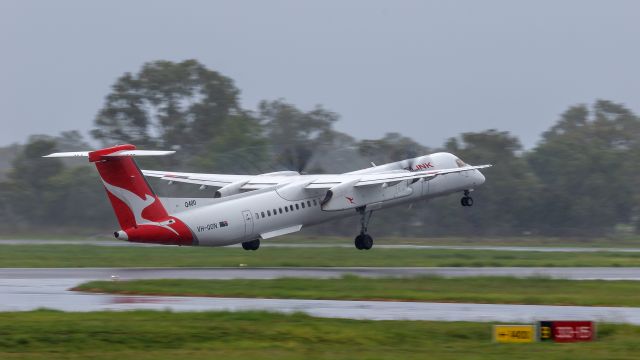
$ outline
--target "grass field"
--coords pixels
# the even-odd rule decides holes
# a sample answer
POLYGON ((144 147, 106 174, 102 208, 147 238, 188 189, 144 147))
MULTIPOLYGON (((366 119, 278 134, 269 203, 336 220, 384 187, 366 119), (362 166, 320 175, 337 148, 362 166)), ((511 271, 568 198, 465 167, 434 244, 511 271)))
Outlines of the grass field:
MULTIPOLYGON (((553 247, 588 247, 592 248, 605 247, 621 247, 636 248, 640 247, 640 236, 620 236, 608 238, 604 237, 558 237, 524 236, 467 237, 459 236, 449 236, 445 237, 375 237, 375 243, 381 245, 413 245, 454 246, 519 246, 534 247, 538 246, 553 247)), ((271 239, 268 242, 279 243, 292 243, 299 244, 312 243, 352 245, 353 237, 321 236, 294 234, 271 239)))
MULTIPOLYGON (((588 247, 592 248, 605 247, 617 247, 640 248, 640 236, 590 237, 558 237, 526 236, 503 236, 487 237, 473 236, 413 237, 375 237, 376 244, 383 245, 409 245, 458 246, 521 246, 570 247, 588 247)), ((114 240, 111 232, 102 230, 87 231, 86 229, 70 229, 65 231, 61 230, 56 233, 49 232, 44 234, 32 233, 0 234, 0 240, 34 240, 64 240, 68 241, 99 240, 114 240), (93 235, 80 235, 87 232, 93 235)), ((303 233, 299 233, 283 236, 268 240, 268 243, 303 244, 330 244, 353 245, 353 236, 321 236, 303 233)))
POLYGON ((443 266, 457 267, 470 266, 538 266, 542 267, 603 266, 629 267, 640 266, 640 253, 610 252, 585 253, 547 252, 527 252, 476 250, 397 249, 373 249, 369 251, 360 251, 349 248, 263 248, 257 251, 244 251, 240 247, 222 248, 187 247, 109 247, 85 245, 1 245, 0 250, 0 267, 235 267, 239 266, 262 267, 290 266, 294 267, 307 266, 327 267, 336 266, 380 266, 401 267, 414 266, 418 267, 443 266))
POLYGON ((523 304, 602 306, 640 306, 640 282, 630 281, 579 281, 536 278, 482 277, 454 278, 429 277, 372 279, 352 276, 348 276, 338 279, 317 279, 285 278, 269 280, 211 280, 177 279, 119 281, 95 281, 79 285, 76 290, 113 293, 159 295, 234 297, 356 300, 381 300, 456 302, 523 304))
POLYGON ((48 311, 38 311, 23 313, 0 313, 0 359, 155 359, 226 359, 426 359, 556 359, 636 359, 640 348, 640 326, 599 324, 598 340, 591 343, 562 344, 548 343, 518 344, 496 344, 491 341, 491 323, 458 323, 411 321, 364 321, 314 318, 304 315, 285 315, 256 312, 246 313, 205 312, 201 313, 135 312, 63 313, 48 311))

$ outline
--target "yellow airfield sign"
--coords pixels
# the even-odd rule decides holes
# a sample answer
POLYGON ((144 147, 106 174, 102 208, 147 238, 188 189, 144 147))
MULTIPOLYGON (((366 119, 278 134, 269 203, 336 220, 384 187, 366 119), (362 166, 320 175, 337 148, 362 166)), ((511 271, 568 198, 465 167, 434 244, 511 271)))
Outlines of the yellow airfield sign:
POLYGON ((501 343, 530 343, 535 341, 536 330, 534 325, 494 325, 494 341, 501 343))

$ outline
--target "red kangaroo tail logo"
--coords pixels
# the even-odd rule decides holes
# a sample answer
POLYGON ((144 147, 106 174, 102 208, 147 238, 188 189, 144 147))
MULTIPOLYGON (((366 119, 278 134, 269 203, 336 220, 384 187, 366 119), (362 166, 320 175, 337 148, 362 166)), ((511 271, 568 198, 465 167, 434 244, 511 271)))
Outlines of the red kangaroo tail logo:
MULTIPOLYGON (((128 190, 118 187, 112 185, 103 180, 103 183, 108 193, 114 196, 126 204, 129 208, 133 215, 135 226, 147 223, 152 223, 164 227, 178 235, 176 231, 165 225, 142 216, 144 211, 157 201, 157 197, 154 195, 150 195, 144 194, 145 198, 142 198, 128 190)), ((167 215, 165 219, 169 218, 167 215)), ((153 212, 157 214, 157 211, 153 212)))
POLYGON ((193 241, 192 233, 185 224, 178 219, 169 215, 158 198, 150 187, 131 156, 104 156, 123 150, 136 150, 134 145, 121 145, 110 148, 94 151, 89 154, 89 161, 94 162, 102 180, 119 223, 121 227, 127 235, 126 238, 131 241, 150 242, 190 245, 193 241))

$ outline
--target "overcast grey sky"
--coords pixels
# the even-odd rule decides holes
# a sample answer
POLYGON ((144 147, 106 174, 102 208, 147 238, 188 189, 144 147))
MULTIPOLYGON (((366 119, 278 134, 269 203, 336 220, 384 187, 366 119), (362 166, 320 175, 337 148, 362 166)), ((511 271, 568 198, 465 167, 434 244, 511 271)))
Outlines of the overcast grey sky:
POLYGON ((0 145, 25 141, 29 133, 55 134, 64 130, 90 130, 94 117, 115 79, 125 72, 137 72, 145 61, 164 59, 177 61, 193 58, 235 80, 246 108, 254 109, 260 100, 282 98, 306 110, 319 103, 343 116, 336 128, 359 138, 379 138, 387 132, 401 132, 428 146, 438 146, 447 138, 463 132, 494 128, 513 132, 530 148, 570 104, 591 103, 598 98, 611 99, 640 113, 640 1, 344 1, 114 1, 50 1, 0 0, 0 145))

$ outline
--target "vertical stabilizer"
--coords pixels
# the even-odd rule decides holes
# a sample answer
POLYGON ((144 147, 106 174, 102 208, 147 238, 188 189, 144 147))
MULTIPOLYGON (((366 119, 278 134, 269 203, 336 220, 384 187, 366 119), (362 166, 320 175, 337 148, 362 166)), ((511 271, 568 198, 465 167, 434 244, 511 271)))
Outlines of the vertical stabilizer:
POLYGON ((120 145, 95 151, 89 153, 89 161, 94 162, 100 175, 121 228, 126 229, 134 227, 150 221, 154 222, 165 221, 169 219, 169 215, 147 182, 131 156, 106 156, 124 150, 136 150, 134 145, 120 145))

